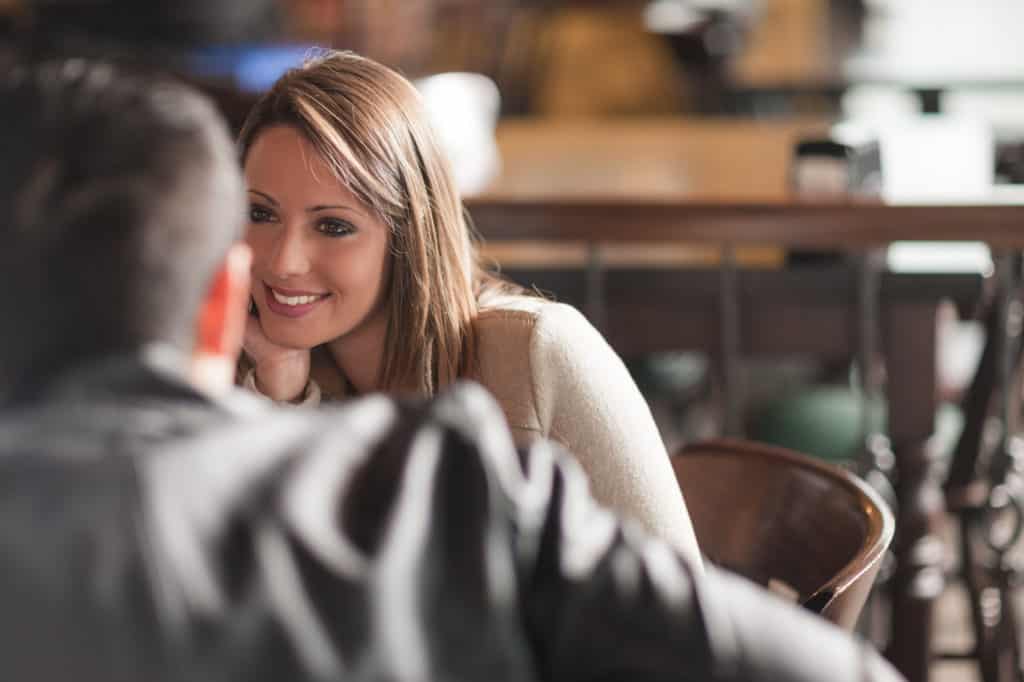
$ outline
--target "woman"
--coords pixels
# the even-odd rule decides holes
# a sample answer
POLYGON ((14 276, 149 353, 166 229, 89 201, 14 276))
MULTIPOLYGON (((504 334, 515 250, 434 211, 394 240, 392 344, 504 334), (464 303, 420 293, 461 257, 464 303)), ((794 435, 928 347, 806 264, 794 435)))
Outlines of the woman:
POLYGON ((449 167, 428 124, 418 94, 408 81, 384 66, 350 53, 330 53, 284 75, 255 106, 242 129, 239 142, 252 207, 247 240, 253 250, 253 312, 246 338, 248 365, 241 368, 240 382, 275 400, 309 403, 378 391, 431 395, 459 378, 477 380, 497 398, 519 444, 540 436, 559 442, 579 459, 600 501, 674 543, 694 560, 699 556, 690 520, 650 411, 624 366, 597 331, 573 308, 534 297, 485 273, 477 261, 475 246, 449 167))

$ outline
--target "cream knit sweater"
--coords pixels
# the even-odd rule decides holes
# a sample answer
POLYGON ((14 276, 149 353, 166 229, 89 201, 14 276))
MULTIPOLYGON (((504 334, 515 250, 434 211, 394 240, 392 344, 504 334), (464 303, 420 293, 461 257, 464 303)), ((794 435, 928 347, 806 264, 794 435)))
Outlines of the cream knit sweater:
POLYGON ((637 520, 649 531, 670 542, 699 565, 700 557, 693 528, 664 446, 648 406, 622 362, 600 334, 574 307, 537 298, 508 296, 500 299, 479 314, 476 325, 480 376, 474 377, 493 394, 505 413, 517 444, 524 444, 537 437, 546 437, 562 445, 574 455, 588 476, 596 499, 619 513, 637 520))

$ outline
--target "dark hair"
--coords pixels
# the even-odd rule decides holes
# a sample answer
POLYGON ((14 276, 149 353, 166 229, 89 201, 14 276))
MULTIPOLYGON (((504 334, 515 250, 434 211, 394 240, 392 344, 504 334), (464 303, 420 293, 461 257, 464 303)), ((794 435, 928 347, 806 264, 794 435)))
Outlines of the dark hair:
POLYGON ((232 141, 211 102, 186 86, 140 73, 128 74, 107 64, 74 59, 16 68, 0 78, 0 275, 4 280, 0 285, 0 387, 11 389, 39 383, 53 373, 94 356, 137 349, 149 342, 166 342, 190 350, 199 304, 230 244, 240 237, 244 219, 244 192, 232 141))

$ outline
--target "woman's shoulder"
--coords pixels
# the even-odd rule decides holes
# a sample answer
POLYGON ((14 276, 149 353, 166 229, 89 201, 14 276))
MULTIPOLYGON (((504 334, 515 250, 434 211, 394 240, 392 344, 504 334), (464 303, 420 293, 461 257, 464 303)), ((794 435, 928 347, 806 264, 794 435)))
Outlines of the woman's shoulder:
POLYGON ((475 327, 478 358, 486 364, 493 360, 509 366, 516 366, 535 378, 539 375, 549 379, 563 375, 578 366, 604 362, 607 356, 613 354, 602 336, 579 310, 572 306, 537 297, 509 296, 479 312, 475 327))
POLYGON ((519 295, 508 295, 492 299, 477 315, 475 326, 477 333, 487 336, 508 334, 525 333, 532 337, 536 335, 544 337, 561 336, 560 332, 569 331, 583 327, 593 329, 588 320, 573 306, 538 297, 519 295))
POLYGON ((551 436, 553 414, 551 406, 559 403, 557 396, 564 390, 572 391, 580 384, 575 365, 583 360, 582 355, 593 355, 586 348, 596 336, 597 343, 603 343, 600 335, 574 307, 542 298, 517 295, 490 298, 478 314, 474 324, 476 355, 474 377, 497 398, 514 430, 551 436))

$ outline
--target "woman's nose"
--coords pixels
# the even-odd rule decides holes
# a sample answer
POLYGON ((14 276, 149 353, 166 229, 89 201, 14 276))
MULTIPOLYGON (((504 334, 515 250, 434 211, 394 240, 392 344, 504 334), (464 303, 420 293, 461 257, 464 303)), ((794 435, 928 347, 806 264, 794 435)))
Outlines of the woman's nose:
POLYGON ((285 278, 302 275, 308 273, 310 269, 310 261, 306 252, 307 244, 298 230, 285 228, 280 230, 274 242, 270 260, 268 264, 273 274, 281 278, 285 278))

